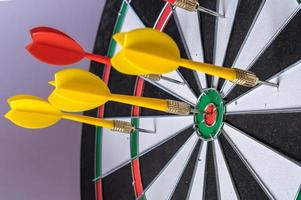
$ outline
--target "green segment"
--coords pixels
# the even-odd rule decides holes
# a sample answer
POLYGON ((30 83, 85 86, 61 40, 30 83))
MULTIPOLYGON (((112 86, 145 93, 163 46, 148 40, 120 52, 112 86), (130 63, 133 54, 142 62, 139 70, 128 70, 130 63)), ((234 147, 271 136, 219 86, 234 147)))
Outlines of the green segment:
MULTIPOLYGON (((298 3, 301 4, 301 0, 297 0, 298 3)), ((298 200, 299 200, 299 199, 298 198, 298 200)))
POLYGON ((225 109, 222 99, 221 95, 214 89, 207 89, 202 91, 202 95, 200 96, 197 104, 196 107, 200 112, 204 112, 205 108, 211 103, 215 105, 217 110, 217 116, 216 121, 214 125, 210 127, 205 124, 204 119, 204 115, 203 113, 197 114, 194 115, 194 118, 197 130, 198 135, 202 138, 206 140, 211 140, 217 136, 218 135, 223 124, 223 117, 225 109))
MULTIPOLYGON (((120 9, 119 14, 119 16, 116 22, 113 32, 113 34, 120 32, 122 26, 124 21, 124 19, 128 9, 128 5, 124 0, 123 2, 120 9)), ((110 42, 110 47, 108 52, 108 56, 110 57, 114 56, 115 51, 116 47, 116 43, 112 38, 110 42)))
MULTIPOLYGON (((132 158, 136 158, 138 155, 138 137, 139 135, 137 131, 133 131, 131 134, 131 156, 132 158)), ((136 126, 136 128, 139 127, 139 119, 135 118, 134 117, 131 121, 135 128, 136 126)))
POLYGON ((102 171, 101 170, 101 152, 102 136, 102 129, 101 127, 97 127, 96 132, 96 150, 95 154, 96 158, 95 169, 95 176, 96 178, 101 176, 102 171))
POLYGON ((297 200, 301 200, 301 188, 296 199, 297 200))
MULTIPOLYGON (((101 154, 102 134, 102 130, 104 130, 100 127, 97 127, 96 130, 96 150, 95 154, 96 158, 95 169, 95 177, 97 178, 101 176, 102 172, 101 154)), ((128 9, 128 5, 124 0, 123 2, 120 9, 120 14, 117 19, 116 23, 114 27, 113 34, 114 34, 120 31, 124 21, 124 18, 128 9)), ((111 58, 114 54, 116 47, 116 43, 115 41, 111 39, 108 52, 107 55, 111 58)))

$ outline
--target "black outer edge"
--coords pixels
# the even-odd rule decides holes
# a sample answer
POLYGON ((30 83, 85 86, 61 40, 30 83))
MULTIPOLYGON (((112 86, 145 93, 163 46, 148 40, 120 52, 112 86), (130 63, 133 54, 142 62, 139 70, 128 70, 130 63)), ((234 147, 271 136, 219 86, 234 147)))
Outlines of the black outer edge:
MULTIPOLYGON (((82 200, 91 200, 96 199, 96 193, 95 182, 93 181, 95 177, 95 166, 96 160, 95 156, 96 140, 96 127, 84 124, 83 123, 82 130, 81 144, 80 159, 80 194, 82 200)), ((122 0, 111 0, 106 2, 103 8, 103 12, 101 17, 99 23, 93 49, 93 53, 101 54, 106 56, 109 46, 110 40, 118 13, 122 0)), ((101 77, 102 77, 104 66, 103 64, 97 63, 92 61, 90 65, 89 71, 101 77)), ((97 118, 98 110, 96 109, 84 112, 84 115, 92 116, 97 118)))

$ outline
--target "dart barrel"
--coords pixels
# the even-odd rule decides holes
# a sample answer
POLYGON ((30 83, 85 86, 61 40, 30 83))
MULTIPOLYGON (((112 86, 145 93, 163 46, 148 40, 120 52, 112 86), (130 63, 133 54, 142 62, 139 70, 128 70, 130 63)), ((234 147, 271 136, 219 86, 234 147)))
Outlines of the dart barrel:
POLYGON ((189 104, 183 102, 171 100, 167 100, 167 102, 168 110, 166 112, 179 115, 187 115, 191 112, 191 108, 189 104))
POLYGON ((199 6, 199 4, 197 0, 175 0, 172 4, 177 7, 179 7, 191 12, 193 11, 197 11, 197 10, 199 6))
POLYGON ((159 81, 161 78, 162 77, 158 74, 145 74, 147 75, 142 75, 142 77, 146 78, 152 81, 159 81))
POLYGON ((124 121, 114 120, 114 124, 113 128, 110 129, 113 131, 124 133, 130 134, 132 132, 133 128, 132 124, 129 122, 124 121))
POLYGON ((232 82, 236 84, 241 85, 247 87, 253 87, 257 85, 259 81, 258 77, 253 73, 254 72, 239 69, 235 68, 232 69, 234 69, 236 74, 236 78, 235 79, 230 82, 232 82))

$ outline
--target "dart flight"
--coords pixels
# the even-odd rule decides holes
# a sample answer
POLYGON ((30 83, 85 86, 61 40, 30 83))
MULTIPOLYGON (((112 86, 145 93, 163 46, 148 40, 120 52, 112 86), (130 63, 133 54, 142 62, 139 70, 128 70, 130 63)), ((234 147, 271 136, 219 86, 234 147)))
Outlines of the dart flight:
POLYGON ((113 101, 147 108, 161 111, 176 114, 180 114, 184 115, 188 114, 193 111, 187 103, 170 100, 160 99, 155 98, 139 97, 126 95, 116 94, 112 94, 109 89, 103 81, 97 76, 91 73, 84 70, 71 68, 59 71, 55 75, 55 80, 48 82, 56 88, 54 90, 48 98, 49 102, 61 110, 65 111, 74 112, 79 112, 89 110, 97 107, 104 104, 109 101, 113 101))
POLYGON ((72 64, 79 61, 84 58, 87 58, 94 61, 106 64, 110 64, 110 59, 107 57, 90 53, 85 52, 83 48, 72 38, 66 34, 56 29, 48 27, 37 27, 30 30, 30 32, 32 39, 32 43, 31 43, 25 47, 34 57, 43 62, 54 65, 67 65, 72 64))
POLYGON ((114 128, 114 122, 111 120, 103 120, 95 118, 84 116, 66 113, 64 113, 59 110, 46 101, 41 98, 29 95, 17 95, 8 99, 8 103, 11 108, 9 112, 5 114, 5 117, 10 120, 15 124, 22 127, 32 129, 36 129, 48 127, 58 122, 61 118, 89 124, 99 126, 110 129, 114 128))

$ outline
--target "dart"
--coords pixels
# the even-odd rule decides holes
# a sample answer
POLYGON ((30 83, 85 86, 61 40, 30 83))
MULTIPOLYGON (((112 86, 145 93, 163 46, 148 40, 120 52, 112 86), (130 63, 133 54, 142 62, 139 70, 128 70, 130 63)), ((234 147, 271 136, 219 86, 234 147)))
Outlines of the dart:
MULTIPOLYGON (((66 34, 59 30, 53 28, 47 27, 37 27, 30 30, 30 34, 33 41, 25 47, 33 56, 39 60, 48 64, 54 65, 58 65, 62 66, 72 64, 77 62, 85 58, 97 62, 108 65, 110 64, 110 58, 105 56, 85 52, 83 48, 72 38, 66 34)), ((154 81, 158 81, 162 79, 176 84, 183 84, 183 83, 173 79, 160 75, 151 75, 144 77, 154 81)))
POLYGON ((266 85, 278 87, 278 85, 276 84, 260 81, 258 77, 252 72, 235 68, 226 68, 210 64, 197 62, 181 58, 179 48, 172 38, 165 33, 149 28, 144 28, 140 29, 136 29, 128 32, 121 32, 114 35, 113 39, 123 48, 110 60, 115 69, 125 74, 137 75, 152 74, 162 74, 177 70, 179 66, 198 71, 211 75, 220 77, 242 86, 253 87, 259 84, 266 84, 266 85))
POLYGON ((177 7, 179 7, 186 10, 191 12, 196 11, 200 11, 217 17, 221 17, 224 18, 224 15, 201 6, 199 4, 198 0, 166 0, 164 1, 168 2, 173 5, 177 7))
POLYGON ((192 112, 196 112, 190 105, 183 102, 165 99, 161 99, 144 97, 140 97, 118 94, 112 94, 106 84, 97 76, 87 71, 79 69, 71 69, 73 68, 59 71, 55 75, 55 80, 48 82, 55 87, 54 91, 51 94, 48 99, 51 104, 55 106, 61 110, 71 112, 79 112, 89 110, 97 107, 104 104, 109 101, 113 101, 147 108, 179 115, 187 115, 192 112))
POLYGON ((146 130, 144 129, 136 128, 130 123, 125 121, 113 120, 105 120, 76 114, 64 113, 59 110, 52 105, 48 102, 41 98, 29 95, 17 95, 8 99, 8 103, 11 108, 12 109, 4 116, 15 124, 21 127, 31 129, 36 129, 45 128, 55 124, 61 119, 65 119, 88 124, 97 126, 109 129, 113 131, 125 133, 130 133, 133 131, 137 131, 149 133, 155 133, 152 131, 146 130))

